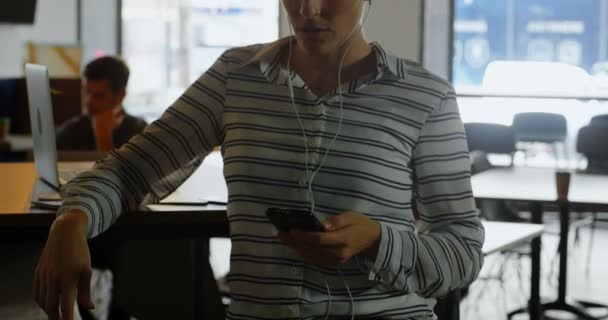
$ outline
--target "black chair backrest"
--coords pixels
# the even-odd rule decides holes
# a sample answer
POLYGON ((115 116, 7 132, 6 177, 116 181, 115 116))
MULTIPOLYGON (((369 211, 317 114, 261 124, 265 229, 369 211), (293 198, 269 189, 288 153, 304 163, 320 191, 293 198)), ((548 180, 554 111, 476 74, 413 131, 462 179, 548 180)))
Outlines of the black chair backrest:
MULTIPOLYGON (((515 142, 513 129, 509 126, 486 123, 464 123, 465 131, 469 147, 471 158, 471 174, 478 174, 493 167, 489 160, 486 153, 493 153, 513 155, 515 151, 515 142)), ((477 201, 480 212, 483 217, 489 220, 504 221, 514 222, 517 216, 504 201, 486 200, 477 201)), ((513 164, 511 158, 511 165, 513 164)))
POLYGON ((486 153, 511 154, 515 151, 515 141, 512 127, 498 124, 482 123, 465 123, 464 125, 468 146, 470 151, 482 151, 486 153))
POLYGON ((548 143, 561 142, 565 140, 567 135, 567 119, 562 115, 553 113, 533 112, 521 113, 515 115, 512 123, 516 141, 533 142, 543 142, 548 143))
POLYGON ((603 115, 598 115, 591 118, 590 123, 590 125, 601 125, 608 126, 608 114, 601 114, 603 115))
POLYGON ((484 151, 474 150, 470 152, 471 170, 471 174, 474 175, 482 172, 492 168, 493 167, 489 160, 487 155, 484 151))
POLYGON ((588 162, 587 172, 594 173, 608 174, 608 140, 605 139, 608 137, 608 126, 600 125, 589 125, 580 129, 577 138, 577 152, 581 153, 587 158, 588 162))

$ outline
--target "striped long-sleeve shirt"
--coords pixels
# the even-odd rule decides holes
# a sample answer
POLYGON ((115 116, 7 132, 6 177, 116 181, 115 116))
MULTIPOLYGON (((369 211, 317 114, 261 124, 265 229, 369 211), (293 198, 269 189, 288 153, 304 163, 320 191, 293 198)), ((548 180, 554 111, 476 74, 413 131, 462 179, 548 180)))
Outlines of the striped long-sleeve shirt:
POLYGON ((158 200, 173 192, 197 167, 214 146, 221 145, 228 193, 227 212, 230 224, 232 244, 230 272, 228 277, 232 300, 226 316, 231 319, 310 319, 322 317, 328 312, 334 317, 350 317, 353 306, 356 316, 371 316, 386 319, 432 319, 435 298, 474 281, 481 267, 484 232, 476 211, 470 184, 470 164, 466 143, 453 89, 448 83, 415 64, 389 54, 377 44, 372 45, 378 61, 375 73, 343 85, 342 128, 312 186, 316 213, 320 219, 349 210, 363 213, 381 224, 381 236, 377 258, 356 256, 338 269, 316 267, 308 264, 292 250, 279 242, 265 212, 268 207, 307 209, 310 203, 304 158, 308 156, 312 171, 317 168, 340 124, 340 103, 337 91, 319 97, 310 91, 298 75, 287 71, 279 61, 287 39, 272 43, 228 50, 155 122, 92 170, 81 175, 64 187, 62 212, 68 209, 80 209, 88 215, 88 236, 93 237, 110 227, 121 213, 158 200), (308 136, 309 150, 305 152, 301 128, 295 115, 287 83, 288 76, 293 78, 295 104, 308 136), (414 219, 413 207, 419 212, 419 222, 414 219), (345 283, 352 293, 352 304, 345 283))

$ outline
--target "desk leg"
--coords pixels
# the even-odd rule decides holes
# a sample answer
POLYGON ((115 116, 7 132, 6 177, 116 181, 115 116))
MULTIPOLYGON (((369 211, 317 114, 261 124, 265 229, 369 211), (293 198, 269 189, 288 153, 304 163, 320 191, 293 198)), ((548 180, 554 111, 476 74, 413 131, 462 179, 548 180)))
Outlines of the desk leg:
POLYGON ((197 239, 192 241, 192 259, 193 295, 193 319, 196 320, 203 319, 202 302, 204 298, 203 291, 203 285, 204 287, 202 272, 203 265, 203 261, 204 257, 209 255, 209 248, 208 243, 205 243, 204 240, 197 239))
POLYGON ((456 289, 448 293, 448 295, 441 299, 438 299, 434 311, 439 320, 460 320, 460 303, 461 289, 456 289))
MULTIPOLYGON (((531 275, 530 298, 527 308, 521 308, 508 313, 506 318, 510 319, 517 314, 528 312, 531 320, 538 320, 543 319, 543 313, 540 298, 540 284, 541 262, 541 236, 538 236, 531 241, 531 275)), ((543 222, 543 213, 542 204, 538 203, 530 203, 530 211, 532 215, 531 223, 542 224, 543 222)))
MULTIPOLYGON (((541 236, 534 238, 531 242, 531 289, 528 309, 531 320, 537 320, 542 319, 542 313, 540 297, 540 285, 541 263, 541 236)), ((543 224, 542 209, 542 204, 538 203, 533 203, 530 208, 532 215, 532 223, 539 224, 543 224)))
POLYGON ((560 203, 560 231, 559 254, 560 254, 558 290, 558 297, 556 301, 542 305, 543 310, 555 310, 564 311, 576 315, 579 319, 592 320, 599 319, 603 317, 594 317, 587 312, 584 307, 575 303, 569 303, 567 300, 567 276, 568 244, 569 222, 570 207, 568 203, 560 203))
POLYGON ((192 241, 193 287, 193 320, 210 319, 224 319, 225 315, 224 308, 221 302, 221 298, 209 260, 209 239, 198 239, 192 241))
POLYGON ((449 296, 449 301, 451 308, 449 316, 449 319, 454 320, 460 320, 460 310, 461 290, 459 289, 455 289, 449 296))
POLYGON ((569 216, 570 212, 568 203, 560 204, 560 233, 559 250, 560 254, 559 261, 558 293, 557 302, 566 304, 567 275, 568 263, 568 250, 569 228, 569 216))

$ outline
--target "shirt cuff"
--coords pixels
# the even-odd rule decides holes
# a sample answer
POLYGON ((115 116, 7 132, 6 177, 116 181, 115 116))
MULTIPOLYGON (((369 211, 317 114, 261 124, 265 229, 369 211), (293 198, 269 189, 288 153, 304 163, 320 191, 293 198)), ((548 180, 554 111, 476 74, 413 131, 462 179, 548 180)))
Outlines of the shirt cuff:
POLYGON ((418 241, 414 233, 407 231, 401 231, 390 227, 386 224, 380 222, 381 228, 381 235, 377 255, 374 259, 368 256, 363 255, 359 255, 357 261, 362 271, 368 274, 368 280, 377 281, 399 288, 407 290, 406 281, 414 272, 417 259, 418 249, 418 241))
POLYGON ((62 205, 57 212, 57 216, 64 214, 65 212, 75 210, 83 212, 87 217, 87 223, 86 234, 88 239, 95 237, 98 234, 94 232, 94 225, 92 209, 89 204, 86 203, 86 201, 80 201, 71 197, 70 199, 64 199, 62 205))

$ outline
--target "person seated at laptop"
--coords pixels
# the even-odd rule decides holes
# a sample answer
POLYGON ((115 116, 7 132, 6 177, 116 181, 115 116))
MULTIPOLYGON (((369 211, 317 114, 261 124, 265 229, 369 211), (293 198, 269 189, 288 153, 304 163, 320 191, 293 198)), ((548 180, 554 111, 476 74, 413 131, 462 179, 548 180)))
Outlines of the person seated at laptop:
POLYGON ((122 60, 116 57, 106 56, 94 60, 86 66, 83 76, 83 98, 86 109, 85 113, 67 120, 57 129, 57 150, 74 150, 107 152, 114 148, 118 148, 132 137, 143 130, 147 123, 143 120, 126 113, 121 105, 126 95, 126 91, 129 75, 129 68, 122 60))

